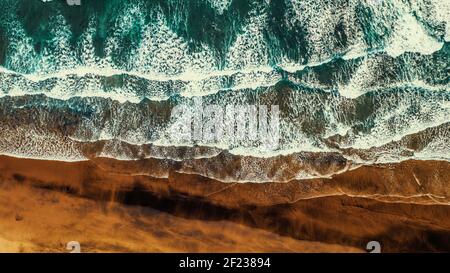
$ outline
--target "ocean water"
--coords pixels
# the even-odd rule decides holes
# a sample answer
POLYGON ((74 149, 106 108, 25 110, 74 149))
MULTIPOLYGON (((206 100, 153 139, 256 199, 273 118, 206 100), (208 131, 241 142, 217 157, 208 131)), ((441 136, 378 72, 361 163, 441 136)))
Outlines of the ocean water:
POLYGON ((415 159, 450 160, 450 2, 439 0, 130 0, 81 0, 81 6, 71 6, 62 0, 1 0, 0 17, 0 153, 14 156, 72 161, 98 157, 110 157, 122 160, 153 159, 161 165, 153 175, 166 176, 169 169, 190 173, 196 173, 226 181, 281 181, 328 176, 360 165, 415 159), (276 149, 267 150, 249 140, 235 142, 226 137, 212 143, 203 141, 179 142, 168 136, 171 123, 171 111, 178 105, 187 105, 196 113, 209 104, 225 108, 230 105, 278 105, 280 111, 279 144, 276 149), (204 106, 193 103, 201 97, 204 106))

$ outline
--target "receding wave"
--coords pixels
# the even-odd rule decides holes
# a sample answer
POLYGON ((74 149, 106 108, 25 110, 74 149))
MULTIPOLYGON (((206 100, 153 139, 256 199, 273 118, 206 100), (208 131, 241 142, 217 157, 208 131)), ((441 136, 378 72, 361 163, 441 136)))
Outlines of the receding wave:
POLYGON ((171 171, 199 174, 224 181, 261 182, 324 177, 366 164, 402 161, 410 158, 449 160, 450 88, 449 78, 450 50, 450 6, 446 1, 368 0, 284 0, 276 1, 254 0, 153 0, 108 0, 82 1, 82 6, 68 6, 65 1, 3 0, 0 15, 0 154, 34 158, 76 161, 100 157, 153 162, 155 177, 164 177, 171 171), (194 101, 199 98, 205 103, 222 107, 229 105, 278 105, 280 117, 279 147, 272 150, 263 149, 248 138, 237 143, 223 137, 214 143, 200 140, 188 143, 169 137, 172 109, 183 104, 195 112, 203 109, 194 101))

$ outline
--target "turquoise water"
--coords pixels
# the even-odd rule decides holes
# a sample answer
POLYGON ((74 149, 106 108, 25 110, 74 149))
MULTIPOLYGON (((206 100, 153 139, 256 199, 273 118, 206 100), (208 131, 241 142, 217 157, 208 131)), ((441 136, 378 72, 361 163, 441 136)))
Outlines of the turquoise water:
MULTIPOLYGON (((81 6, 69 6, 66 1, 14 0, 1 0, 0 27, 0 97, 2 129, 0 152, 20 156, 74 160, 85 158, 86 151, 71 142, 117 141, 132 144, 137 149, 143 145, 180 146, 208 145, 213 151, 203 156, 216 155, 215 149, 264 158, 299 153, 338 153, 353 162, 368 163, 404 160, 409 158, 449 160, 450 88, 449 84, 450 54, 450 5, 444 1, 354 0, 319 1, 307 0, 163 0, 81 0, 81 6), (277 150, 265 151, 248 143, 235 144, 224 139, 216 143, 177 143, 167 138, 171 109, 180 104, 194 105, 191 100, 200 97, 205 103, 223 106, 244 104, 259 105, 278 105, 280 109, 280 146, 277 150)), ((120 147, 108 148, 98 148, 97 155, 128 159, 151 156, 120 147)), ((168 155, 161 152, 156 155, 163 158, 168 155)))

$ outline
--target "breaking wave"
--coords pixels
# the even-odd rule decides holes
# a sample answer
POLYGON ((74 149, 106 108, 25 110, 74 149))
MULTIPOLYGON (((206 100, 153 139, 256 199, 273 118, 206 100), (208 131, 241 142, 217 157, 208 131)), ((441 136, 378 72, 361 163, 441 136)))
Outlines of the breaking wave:
POLYGON ((278 181, 298 178, 321 177, 345 170, 351 165, 394 162, 411 158, 449 160, 450 86, 450 8, 448 1, 364 0, 281 0, 277 1, 257 0, 151 0, 81 0, 81 6, 68 6, 66 1, 16 0, 3 0, 0 18, 0 119, 1 129, 0 150, 2 154, 45 159, 80 160, 95 157, 110 157, 123 160, 154 159, 177 165, 176 171, 198 173, 223 180, 254 181, 278 181), (211 105, 278 105, 280 109, 280 144, 277 150, 266 151, 245 142, 238 145, 223 139, 213 144, 199 141, 193 144, 177 143, 167 137, 171 110, 178 105, 189 105, 193 111, 201 111, 192 102, 199 97, 211 105), (255 174, 258 166, 266 166, 255 174))

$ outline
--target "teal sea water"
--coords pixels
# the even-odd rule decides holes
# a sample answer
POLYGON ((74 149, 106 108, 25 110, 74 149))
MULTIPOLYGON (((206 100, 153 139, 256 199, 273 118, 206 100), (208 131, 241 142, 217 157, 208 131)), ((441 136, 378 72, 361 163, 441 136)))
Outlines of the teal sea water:
POLYGON ((284 180, 328 175, 356 165, 400 161, 408 158, 450 160, 450 2, 438 0, 120 0, 81 0, 80 6, 69 6, 65 0, 0 0, 0 125, 0 154, 44 159, 81 160, 95 156, 104 156, 127 160, 150 158, 182 164, 181 170, 224 179, 248 181, 284 180), (167 136, 171 110, 179 104, 190 105, 194 111, 200 111, 192 101, 201 97, 204 103, 219 105, 278 105, 280 110, 280 144, 277 149, 268 151, 246 142, 237 144, 224 139, 214 143, 178 143, 167 136), (224 174, 220 167, 239 161, 238 166, 224 174))

